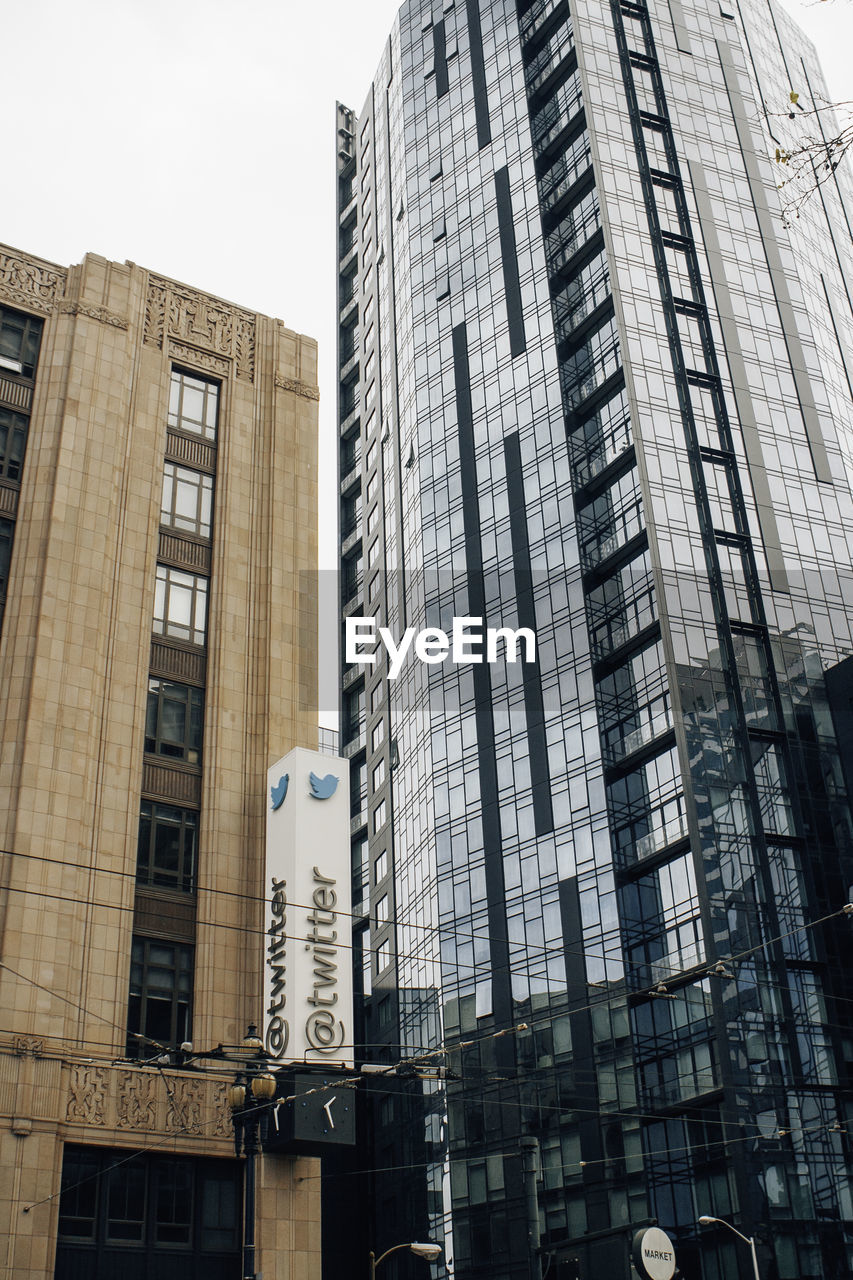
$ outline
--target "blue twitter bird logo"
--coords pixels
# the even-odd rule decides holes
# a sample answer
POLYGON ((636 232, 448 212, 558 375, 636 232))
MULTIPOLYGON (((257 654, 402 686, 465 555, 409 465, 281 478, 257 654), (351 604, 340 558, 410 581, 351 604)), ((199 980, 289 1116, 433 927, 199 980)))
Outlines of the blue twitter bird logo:
POLYGON ((273 811, 279 809, 285 799, 287 792, 289 779, 289 775, 285 774, 280 779, 277 785, 272 786, 270 790, 271 798, 271 807, 273 811))
POLYGON ((338 782, 338 778, 330 773, 322 778, 318 777, 315 773, 311 772, 309 778, 312 798, 323 800, 330 798, 335 792, 338 782))

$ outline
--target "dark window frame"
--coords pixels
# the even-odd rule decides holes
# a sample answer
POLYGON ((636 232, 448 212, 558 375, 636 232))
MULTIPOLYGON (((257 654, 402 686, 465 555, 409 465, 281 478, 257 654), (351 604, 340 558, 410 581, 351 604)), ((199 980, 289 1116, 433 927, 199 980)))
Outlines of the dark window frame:
POLYGON ((145 1274, 158 1275, 158 1261, 172 1275, 176 1266, 190 1280, 207 1280, 237 1273, 241 1251, 242 1219, 242 1170, 236 1161, 194 1156, 138 1152, 129 1157, 127 1150, 65 1145, 59 1213, 56 1278, 62 1280, 82 1274, 81 1263, 92 1280, 111 1280, 126 1270, 135 1275, 144 1259, 145 1274), (127 1170, 142 1187, 143 1215, 138 1239, 123 1238, 108 1228, 111 1191, 127 1180, 127 1170))
POLYGON ((22 476, 29 426, 29 417, 6 406, 0 406, 0 478, 18 484, 22 476))
POLYGON ((200 818, 198 811, 150 800, 142 799, 141 806, 137 853, 137 884, 158 888, 171 889, 187 894, 195 893, 198 857, 199 822, 200 818), (164 830, 177 837, 174 867, 168 866, 163 854, 170 841, 157 838, 159 832, 164 830))
POLYGON ((172 365, 167 420, 169 428, 184 432, 213 444, 217 441, 219 422, 219 401, 221 382, 205 378, 195 372, 172 365), (191 416, 185 412, 185 394, 187 390, 202 393, 202 412, 199 418, 191 416), (209 413, 209 406, 212 399, 214 408, 209 413))
POLYGON ((43 328, 43 319, 0 305, 0 376, 16 375, 32 381, 34 379, 39 357, 43 328))
POLYGON ((149 680, 144 746, 147 753, 196 765, 201 765, 204 721, 204 691, 200 688, 163 678, 151 676, 149 680), (166 737, 165 714, 166 705, 170 699, 175 703, 181 702, 186 709, 184 719, 183 738, 166 737))
POLYGON ((160 518, 161 527, 179 535, 184 535, 210 542, 213 516, 214 480, 212 475, 167 459, 164 465, 160 518), (195 516, 191 518, 181 514, 178 510, 177 498, 180 485, 187 485, 191 483, 195 485, 197 499, 195 516), (206 520, 204 512, 207 498, 209 507, 206 520))
POLYGON ((194 947, 189 944, 143 935, 133 935, 127 1025, 127 1056, 133 1058, 148 1058, 157 1047, 174 1048, 191 1039, 193 1004, 194 947), (157 1025, 157 1020, 165 1011, 152 1006, 167 1004, 163 993, 168 993, 168 1029, 157 1025), (172 953, 170 961, 154 956, 155 949, 172 953), (156 974, 171 974, 171 985, 167 986, 156 974), (189 978, 184 990, 180 984, 183 977, 189 978))

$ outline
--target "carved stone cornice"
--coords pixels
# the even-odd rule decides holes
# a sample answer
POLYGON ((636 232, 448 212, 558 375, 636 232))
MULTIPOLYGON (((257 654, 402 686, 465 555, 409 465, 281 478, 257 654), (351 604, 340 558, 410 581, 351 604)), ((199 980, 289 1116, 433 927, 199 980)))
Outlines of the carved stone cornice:
POLYGON ((207 353, 182 343, 170 341, 168 345, 169 354, 171 359, 203 369, 223 377, 228 377, 231 371, 231 364, 230 360, 207 353))
POLYGON ((14 1051, 18 1056, 25 1057, 38 1057, 44 1054, 45 1042, 43 1038, 39 1038, 21 1035, 15 1035, 13 1042, 13 1047, 14 1051))
POLYGON ((3 298, 44 314, 52 313, 56 296, 65 280, 65 273, 25 257, 0 250, 0 294, 3 298))
POLYGON ((105 1126, 107 1095, 106 1072, 103 1068, 75 1065, 71 1070, 65 1116, 67 1121, 105 1126))
POLYGON ((123 330, 129 329, 129 321, 103 307, 90 306, 80 302, 72 301, 61 301, 55 309, 60 313, 75 316, 81 315, 123 330))
POLYGON ((135 1067, 101 1066, 88 1063, 68 1063, 65 1068, 65 1091, 62 1114, 66 1123, 96 1127, 121 1133, 137 1131, 168 1134, 178 1137, 206 1139, 228 1138, 232 1131, 225 1082, 198 1075, 191 1076, 170 1070, 156 1072, 135 1067))
POLYGON ((162 278, 150 275, 143 330, 144 343, 162 348, 167 338, 186 345, 196 363, 200 363, 196 353, 201 352, 210 358, 232 362, 237 377, 252 381, 254 374, 255 346, 255 317, 250 313, 241 311, 218 299, 162 278))
POLYGON ((314 401, 319 401, 320 397, 319 389, 316 387, 293 378, 287 378, 281 375, 275 375, 274 385, 278 389, 292 392, 304 398, 314 401))

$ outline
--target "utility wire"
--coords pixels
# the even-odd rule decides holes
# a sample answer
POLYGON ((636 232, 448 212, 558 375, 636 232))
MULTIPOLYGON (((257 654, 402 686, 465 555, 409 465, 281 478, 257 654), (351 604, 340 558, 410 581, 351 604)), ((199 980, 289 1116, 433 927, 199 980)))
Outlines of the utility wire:
MULTIPOLYGON (((553 1010, 542 1018, 519 1024, 517 1029, 533 1030, 541 1026, 550 1026, 556 1017, 591 1011, 604 1006, 609 1007, 615 1003, 623 1005, 629 997, 635 1003, 644 996, 650 998, 675 998, 663 982, 642 989, 623 992, 571 1008, 553 1010)), ((57 998, 87 1016, 91 1016, 127 1036, 127 1030, 112 1020, 93 1013, 80 1004, 46 987, 1 961, 0 966, 16 977, 57 998)), ((847 909, 850 904, 815 921, 805 924, 731 957, 729 963, 735 963, 798 932, 814 927, 839 916, 851 914, 847 909)), ((426 1050, 410 1060, 416 1062, 447 1054, 505 1034, 505 1029, 492 1032, 487 1032, 473 1038, 426 1050)), ((679 976, 669 983, 685 990, 697 982, 716 975, 703 964, 692 977, 679 976)), ((159 1043, 139 1033, 132 1033, 167 1053, 159 1043)), ((358 1046, 350 1042, 339 1047, 353 1049, 358 1046)), ((808 1023, 813 1026, 828 1025, 823 1023, 808 1023)))
MULTIPOLYGON (((451 962, 441 955, 398 951, 395 958, 413 963, 435 964, 445 968, 450 965, 457 970, 466 969, 475 975, 479 971, 490 977, 497 973, 518 971, 512 960, 508 964, 496 966, 489 960, 467 962, 457 959, 451 962)), ((574 951, 556 942, 552 948, 542 948, 533 943, 534 949, 544 951, 559 959, 567 955, 585 959, 592 958, 603 962, 614 961, 627 970, 647 968, 662 961, 628 961, 621 955, 599 953, 591 950, 574 951)), ((732 964, 743 956, 754 954, 807 928, 816 926, 836 917, 840 912, 833 912, 817 920, 805 922, 774 938, 766 940, 743 952, 722 957, 725 963, 732 964)), ((81 898, 74 901, 86 906, 128 914, 135 914, 134 905, 99 901, 92 898, 81 898)), ((267 929, 216 921, 206 926, 261 938, 267 936, 267 929)), ((44 891, 27 886, 10 886, 8 892, 67 903, 67 895, 44 891)), ((494 941, 488 935, 474 934, 470 935, 438 926, 406 924, 390 920, 400 928, 422 928, 468 938, 474 941, 494 941)), ((292 943, 301 943, 305 938, 299 934, 280 933, 276 935, 292 943)), ((354 942, 339 941, 334 944, 341 950, 354 952, 359 949, 354 942)), ((529 952, 531 945, 503 940, 510 950, 517 948, 529 952)), ((315 904, 300 904, 288 902, 287 906, 295 910, 315 910, 315 904)), ((658 982, 678 982, 684 970, 658 982)), ((712 965, 717 962, 712 958, 692 967, 699 969, 704 965, 712 965)), ((360 919, 354 913, 336 912, 345 918, 360 919)), ((835 996, 837 1000, 853 1003, 849 997, 835 996)), ((62 863, 78 870, 87 870, 70 863, 62 863)), ((123 876, 131 873, 117 872, 123 876)))
MULTIPOLYGON (((438 935, 439 946, 442 939, 449 937, 476 943, 489 942, 512 948, 522 948, 529 954, 558 958, 568 955, 582 959, 613 960, 613 955, 590 947, 580 950, 566 947, 559 941, 549 944, 518 942, 481 932, 470 932, 444 924, 428 924, 396 916, 380 923, 399 930, 408 929, 438 935)), ((89 867, 66 859, 57 859, 31 853, 14 853, 5 849, 1 853, 12 858, 23 858, 69 868, 77 872, 116 876, 147 887, 133 872, 98 866, 89 867)), ((198 894, 230 898, 255 905, 266 905, 267 897, 199 884, 198 894)), ((215 921, 208 926, 266 937, 266 929, 215 921)), ((83 905, 132 913, 135 908, 118 903, 101 902, 92 898, 74 899, 83 905)), ((397 951, 397 957, 415 962, 448 963, 439 955, 397 951)), ((359 924, 365 922, 371 931, 378 926, 369 913, 345 912, 335 908, 337 915, 359 924)), ((24 886, 11 888, 14 892, 31 894, 59 901, 68 901, 64 896, 24 886)), ((459 960, 456 967, 487 968, 489 972, 503 972, 504 965, 494 970, 487 960, 468 964, 459 960)), ((620 956, 619 962, 625 969, 640 969, 648 965, 649 961, 630 961, 620 956)), ((738 910, 761 911, 764 905, 757 902, 737 903, 738 910)), ((313 910, 315 905, 288 901, 287 907, 296 910, 313 910)), ((696 912, 686 915, 680 923, 699 918, 698 903, 696 912)), ((300 942, 305 939, 297 935, 280 935, 291 941, 300 942)), ((342 949, 353 949, 352 944, 338 943, 342 949)), ((734 957, 722 956, 728 962, 734 957)))

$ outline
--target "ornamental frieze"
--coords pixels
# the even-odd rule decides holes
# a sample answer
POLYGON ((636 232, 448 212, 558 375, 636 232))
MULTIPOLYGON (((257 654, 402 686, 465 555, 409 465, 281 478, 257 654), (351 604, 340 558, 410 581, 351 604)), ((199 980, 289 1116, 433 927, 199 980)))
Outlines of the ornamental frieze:
POLYGON ((170 359, 225 377, 229 376, 231 369, 229 360, 224 358, 201 352, 193 348, 177 342, 169 341, 168 348, 170 359))
POLYGON ((318 388, 297 379, 289 378, 280 375, 276 375, 275 380, 275 387, 278 389, 292 392, 307 399, 315 401, 319 401, 320 395, 318 388))
POLYGON ((88 1124, 103 1125, 107 1124, 106 1115, 107 1092, 106 1083, 106 1073, 104 1069, 76 1065, 71 1068, 68 1100, 66 1110, 66 1120, 88 1124))
POLYGON ((127 1067, 103 1067, 90 1064, 66 1063, 64 1077, 66 1090, 63 1102, 64 1120, 71 1124, 100 1127, 126 1133, 134 1132, 206 1139, 227 1138, 232 1134, 230 1112, 227 1102, 227 1084, 220 1080, 174 1073, 169 1070, 150 1071, 127 1067))
POLYGON ((116 1107, 116 1127, 123 1129, 155 1129, 157 1121, 157 1100, 155 1094, 155 1086, 156 1080, 154 1076, 133 1071, 119 1073, 117 1083, 118 1087, 116 1107))
POLYGON ((191 349, 193 363, 199 364, 198 352, 205 352, 210 357, 233 361, 237 377, 252 380, 254 373, 255 347, 255 319, 251 314, 235 310, 217 299, 152 275, 149 279, 143 330, 144 343, 162 348, 166 338, 185 344, 191 349))
POLYGON ((65 273, 16 255, 0 251, 0 293, 6 299, 18 302, 34 310, 44 313, 50 313, 56 296, 65 280, 65 273))
POLYGON ((60 313, 75 316, 81 315, 120 329, 127 330, 130 323, 124 318, 103 307, 90 306, 79 302, 71 301, 60 302, 56 309, 60 313))

